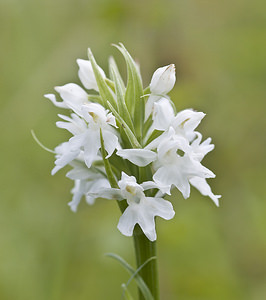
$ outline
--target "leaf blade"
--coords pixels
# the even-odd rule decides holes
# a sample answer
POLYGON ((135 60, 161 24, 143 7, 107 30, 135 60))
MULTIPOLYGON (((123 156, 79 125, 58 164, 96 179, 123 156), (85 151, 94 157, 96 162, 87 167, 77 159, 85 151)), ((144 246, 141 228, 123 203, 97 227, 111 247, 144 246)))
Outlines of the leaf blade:
POLYGON ((146 262, 135 271, 133 267, 127 263, 124 259, 116 254, 112 253, 105 254, 105 255, 114 259, 120 263, 131 275, 132 279, 134 278, 145 299, 146 300, 154 300, 154 299, 149 289, 146 284, 142 278, 138 273, 143 266, 147 264, 150 260, 155 259, 154 257, 150 258, 149 261, 146 262))

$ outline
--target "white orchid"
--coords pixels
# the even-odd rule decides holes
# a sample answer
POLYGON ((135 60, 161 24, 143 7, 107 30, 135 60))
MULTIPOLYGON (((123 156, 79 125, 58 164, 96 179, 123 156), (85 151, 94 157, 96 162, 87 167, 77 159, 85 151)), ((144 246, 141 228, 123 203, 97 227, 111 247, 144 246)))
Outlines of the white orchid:
POLYGON ((153 119, 153 125, 154 129, 163 131, 167 131, 170 127, 174 128, 177 135, 183 136, 191 142, 196 136, 195 130, 200 123, 203 118, 204 118, 205 114, 201 112, 197 112, 191 109, 186 109, 179 112, 175 115, 173 108, 168 99, 162 98, 154 104, 153 119))
POLYGON ((211 178, 215 177, 215 174, 205 167, 197 160, 193 159, 188 153, 191 151, 189 150, 190 146, 187 141, 187 140, 182 137, 176 137, 172 140, 163 140, 158 147, 158 158, 155 162, 155 167, 156 171, 153 177, 154 181, 158 186, 169 187, 167 193, 170 193, 171 187, 173 185, 181 192, 184 198, 188 198, 190 194, 190 190, 189 179, 193 177, 207 178, 211 178))
POLYGON ((146 197, 144 191, 147 189, 153 188, 156 186, 154 183, 146 182, 138 184, 134 176, 129 176, 123 172, 121 179, 118 183, 119 189, 102 189, 95 193, 90 193, 90 195, 111 199, 116 199, 121 200, 126 199, 128 206, 122 215, 117 226, 121 233, 127 236, 132 236, 135 225, 139 224, 147 238, 152 241, 156 240, 155 222, 154 220, 155 216, 159 216, 167 220, 172 219, 175 213, 171 203, 159 197, 146 197))
MULTIPOLYGON (((211 138, 206 139, 205 141, 201 143, 202 137, 202 136, 198 131, 197 133, 197 137, 191 144, 192 152, 190 153, 193 157, 195 159, 201 162, 205 155, 214 149, 214 145, 209 143, 211 143, 211 138)), ((219 200, 217 199, 221 198, 221 195, 214 195, 211 189, 206 180, 206 179, 199 177, 193 177, 189 179, 190 184, 200 191, 199 192, 203 195, 210 197, 214 202, 218 207, 219 205, 219 200)))
POLYGON ((117 134, 110 128, 116 126, 115 119, 112 114, 103 108, 100 104, 94 103, 90 103, 81 106, 80 113, 83 117, 83 119, 72 113, 72 118, 60 115, 66 122, 60 121, 56 123, 58 127, 66 129, 74 135, 70 138, 68 142, 64 143, 64 151, 59 153, 60 158, 57 159, 56 164, 61 167, 64 166, 71 161, 69 159, 82 152, 84 153, 84 160, 89 169, 98 154, 98 152, 101 146, 100 137, 100 131, 102 131, 103 141, 104 139, 105 148, 108 153, 108 157, 110 157, 119 144, 117 134), (66 163, 65 157, 69 158, 66 163))

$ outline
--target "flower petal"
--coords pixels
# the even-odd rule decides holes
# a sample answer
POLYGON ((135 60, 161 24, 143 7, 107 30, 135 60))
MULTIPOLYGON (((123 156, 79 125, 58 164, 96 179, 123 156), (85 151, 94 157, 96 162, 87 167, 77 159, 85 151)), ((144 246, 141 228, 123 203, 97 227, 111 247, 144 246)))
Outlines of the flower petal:
POLYGON ((194 111, 191 109, 187 109, 182 111, 181 111, 177 114, 173 120, 171 125, 173 126, 177 134, 180 134, 186 137, 189 141, 193 140, 195 136, 194 129, 198 126, 205 115, 203 112, 198 112, 194 111))
POLYGON ((97 155, 100 148, 100 132, 97 130, 88 130, 86 134, 86 138, 83 145, 84 147, 84 159, 86 164, 89 169, 94 161, 97 159, 97 155))
POLYGON ((118 229, 123 235, 128 236, 132 236, 134 228, 137 222, 136 221, 137 218, 135 210, 133 210, 129 205, 123 213, 119 220, 119 222, 117 226, 118 229))
POLYGON ((56 122, 56 126, 59 128, 65 129, 67 130, 74 135, 76 135, 82 133, 87 129, 87 125, 85 121, 75 114, 73 114, 75 113, 71 114, 71 119, 70 117, 59 114, 58 115, 59 117, 68 122, 58 121, 56 122))
POLYGON ((116 154, 119 156, 123 157, 123 158, 128 160, 134 164, 142 167, 147 165, 156 160, 157 154, 154 152, 150 150, 142 149, 120 149, 122 150, 118 150, 116 154))
POLYGON ((152 211, 152 213, 154 216, 158 216, 166 220, 169 220, 173 218, 175 214, 172 204, 168 201, 163 199, 163 198, 158 197, 152 198, 154 197, 146 197, 146 201, 152 211))
POLYGON ((221 198, 221 195, 214 195, 211 189, 206 180, 206 179, 198 177, 191 177, 189 181, 195 188, 199 190, 201 194, 205 196, 209 196, 214 202, 217 205, 215 206, 219 206, 219 200, 217 199, 221 198))
POLYGON ((115 134, 108 130, 103 130, 102 132, 104 143, 105 150, 106 150, 108 154, 107 158, 109 158, 113 153, 116 148, 117 148, 118 144, 118 138, 115 134))
POLYGON ((94 180, 100 177, 101 177, 100 173, 95 172, 90 169, 88 169, 86 165, 84 163, 78 162, 72 162, 71 164, 73 167, 73 169, 66 174, 66 178, 67 177, 73 180, 80 180, 89 179, 94 180))
POLYGON ((211 143, 211 138, 206 139, 204 142, 200 143, 202 138, 202 136, 199 132, 195 132, 197 136, 197 138, 191 143, 191 147, 192 151, 190 154, 193 158, 199 161, 201 161, 207 153, 208 153, 214 149, 214 145, 209 143, 211 143))
POLYGON ((158 189, 158 185, 153 181, 147 181, 140 184, 140 185, 144 190, 156 188, 158 189))
POLYGON ((181 192, 182 193, 184 198, 188 198, 190 193, 190 187, 188 181, 187 176, 185 176, 181 173, 180 172, 176 166, 168 167, 162 166, 157 170, 153 176, 155 183, 159 186, 160 190, 164 193, 170 194, 170 192, 172 184, 176 186, 181 192))
POLYGON ((68 164, 72 161, 79 155, 80 151, 80 149, 71 149, 70 143, 68 142, 66 142, 61 144, 55 148, 56 156, 55 166, 51 172, 52 176, 53 175, 59 170, 68 164))
MULTIPOLYGON (((86 197, 86 202, 91 205, 94 204, 96 198, 98 198, 98 196, 96 197, 91 194, 92 193, 96 192, 102 189, 112 188, 110 186, 110 185, 109 181, 105 178, 99 178, 101 179, 94 180, 92 181, 90 186, 87 192, 86 197)), ((107 197, 102 197, 105 198, 107 197)))
POLYGON ((68 108, 68 107, 64 101, 60 102, 57 101, 55 95, 53 94, 45 94, 44 97, 48 99, 56 106, 62 108, 68 108))
POLYGON ((154 103, 153 122, 154 120, 153 125, 155 129, 164 131, 168 129, 171 123, 171 122, 174 118, 174 111, 171 104, 170 104, 169 100, 165 98, 161 98, 160 100, 155 103, 154 103))
POLYGON ((151 114, 153 111, 154 107, 154 103, 160 99, 162 97, 160 96, 159 96, 151 94, 148 99, 145 105, 145 122, 146 122, 148 118, 151 114))
POLYGON ((90 191, 88 194, 89 196, 93 196, 95 198, 102 198, 114 200, 122 200, 124 199, 121 193, 120 189, 110 188, 104 188, 100 186, 99 187, 94 189, 94 191, 90 191))
POLYGON ((71 192, 73 195, 72 201, 68 203, 68 204, 73 212, 76 212, 77 210, 77 208, 85 192, 86 186, 86 181, 82 180, 75 180, 74 188, 71 191, 71 192))
POLYGON ((156 240, 155 222, 154 220, 155 216, 159 216, 163 218, 168 220, 174 217, 174 213, 173 208, 171 203, 161 198, 146 197, 141 199, 140 203, 131 203, 124 212, 119 221, 118 226, 117 226, 121 233, 127 236, 132 236, 135 224, 139 224, 142 230, 149 240, 153 241, 156 240))

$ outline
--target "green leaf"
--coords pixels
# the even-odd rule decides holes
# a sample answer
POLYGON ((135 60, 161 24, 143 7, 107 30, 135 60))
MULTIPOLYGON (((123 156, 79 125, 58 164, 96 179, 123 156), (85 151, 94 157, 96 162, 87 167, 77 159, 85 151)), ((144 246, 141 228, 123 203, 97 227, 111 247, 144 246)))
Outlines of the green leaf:
POLYGON ((108 88, 111 88, 112 91, 115 92, 115 86, 113 81, 108 78, 105 78, 105 80, 106 84, 110 87, 108 88))
POLYGON ((99 70, 98 66, 94 57, 90 49, 88 49, 88 55, 89 59, 91 62, 93 70, 96 80, 99 90, 99 92, 103 101, 103 103, 106 107, 108 100, 114 106, 116 107, 116 101, 111 91, 106 82, 106 80, 102 75, 99 70))
POLYGON ((144 122, 143 132, 144 140, 146 136, 152 124, 153 124, 152 115, 150 115, 145 123, 144 122))
POLYGON ((115 81, 114 79, 118 80, 120 86, 122 89, 124 95, 125 93, 125 85, 116 63, 114 58, 111 56, 109 59, 109 68, 110 78, 114 81, 115 81), (115 78, 114 78, 112 73, 111 70, 112 68, 115 72, 115 78))
POLYGON ((135 279, 135 278, 143 267, 148 264, 151 260, 153 260, 157 259, 156 256, 152 256, 154 257, 151 257, 144 262, 131 276, 127 283, 126 282, 126 286, 129 286, 130 282, 134 279, 135 279))
POLYGON ((129 111, 133 117, 134 125, 136 133, 137 138, 141 143, 142 137, 142 129, 144 118, 144 101, 142 98, 143 94, 143 90, 142 81, 138 67, 135 62, 126 49, 123 44, 120 43, 119 45, 114 45, 122 54, 126 60, 127 68, 128 79, 125 97, 125 101, 129 111))
POLYGON ((107 104, 109 107, 109 108, 114 115, 117 120, 121 125, 125 132, 133 148, 141 148, 141 146, 138 141, 136 137, 127 124, 124 120, 115 109, 111 104, 110 102, 107 102, 107 104))
POLYGON ((138 274, 141 269, 148 263, 152 260, 157 258, 156 257, 152 257, 150 258, 141 266, 135 271, 133 267, 127 263, 124 259, 117 255, 113 253, 107 253, 106 256, 113 258, 119 262, 132 276, 130 278, 128 284, 126 284, 126 286, 129 284, 132 279, 134 279, 142 293, 145 300, 154 300, 154 299, 149 289, 144 281, 140 275, 138 274))
POLYGON ((125 103, 124 95, 123 91, 123 87, 118 79, 118 76, 117 71, 111 64, 110 69, 111 73, 114 79, 115 89, 116 94, 117 98, 118 112, 120 116, 124 119, 131 130, 133 132, 134 132, 134 128, 132 120, 125 103))
POLYGON ((132 70, 131 65, 126 55, 121 47, 117 45, 113 44, 113 46, 117 48, 122 54, 124 57, 126 61, 127 69, 127 85, 125 93, 125 101, 129 111, 133 114, 132 115, 133 117, 135 108, 134 89, 134 82, 132 70))

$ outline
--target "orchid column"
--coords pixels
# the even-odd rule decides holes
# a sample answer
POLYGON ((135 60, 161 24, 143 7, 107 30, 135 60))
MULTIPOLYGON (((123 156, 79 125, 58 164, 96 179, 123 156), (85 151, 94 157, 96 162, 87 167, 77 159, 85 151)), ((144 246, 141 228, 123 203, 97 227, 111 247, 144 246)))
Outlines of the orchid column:
MULTIPOLYGON (((184 198, 189 198, 191 184, 203 194, 210 197, 218 207, 218 195, 214 195, 206 179, 215 177, 214 173, 200 163, 205 155, 214 148, 209 138, 202 142, 202 135, 195 131, 205 114, 188 109, 177 113, 173 103, 167 95, 175 84, 175 68, 173 64, 157 69, 154 73, 149 86, 143 89, 139 68, 122 44, 114 46, 123 54, 127 67, 127 81, 126 86, 113 58, 109 60, 110 79, 106 76, 104 71, 98 66, 90 49, 88 51, 89 60, 77 60, 79 68, 78 75, 84 87, 71 83, 55 88, 63 100, 58 102, 54 94, 45 95, 54 105, 72 111, 70 115, 58 115, 62 120, 56 123, 57 127, 66 129, 72 134, 71 138, 55 148, 56 160, 52 175, 68 164, 73 168, 65 175, 74 181, 73 198, 68 204, 75 213, 83 196, 90 205, 99 197, 117 201, 122 214, 118 222, 117 228, 124 236, 133 236, 137 263, 136 272, 124 262, 124 266, 131 272, 139 287, 139 299, 159 299, 158 277, 157 270, 155 216, 161 217, 166 220, 172 219, 175 214, 171 202, 164 199, 166 195, 171 195, 172 189, 177 188, 184 198)), ((131 299, 126 285, 124 287, 124 295, 131 299)))

